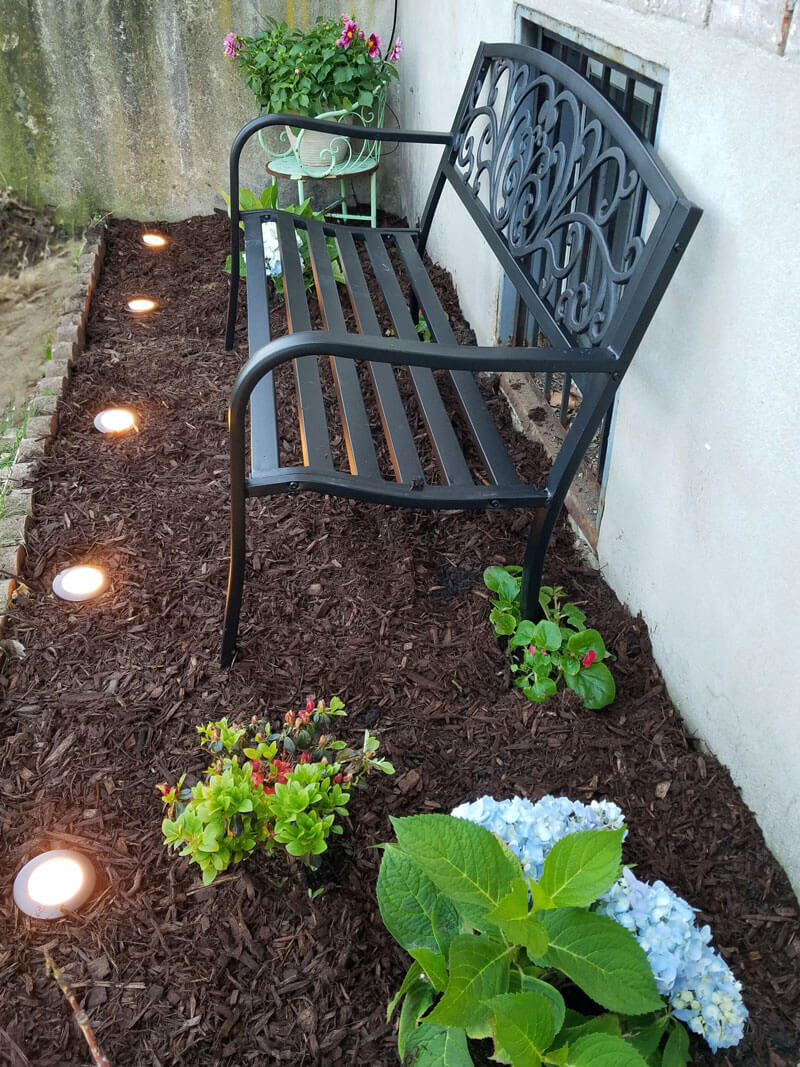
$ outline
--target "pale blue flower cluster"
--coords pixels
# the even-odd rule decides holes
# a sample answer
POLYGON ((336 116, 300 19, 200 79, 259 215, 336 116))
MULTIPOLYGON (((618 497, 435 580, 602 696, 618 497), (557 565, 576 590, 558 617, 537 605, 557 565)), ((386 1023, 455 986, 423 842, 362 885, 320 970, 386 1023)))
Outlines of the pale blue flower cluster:
POLYGON ((471 803, 463 804, 452 811, 452 815, 478 823, 497 835, 508 845, 521 862, 525 875, 539 881, 546 856, 558 839, 574 832, 601 829, 617 829, 624 826, 624 815, 616 804, 606 801, 592 801, 589 805, 562 797, 546 795, 534 804, 525 798, 515 797, 500 802, 486 795, 471 803))
MULTIPOLYGON (((262 237, 265 256, 266 273, 272 278, 282 274, 281 252, 277 232, 277 226, 275 222, 264 222, 262 226, 262 237)), ((302 245, 300 234, 295 234, 298 247, 302 245)))
POLYGON ((668 999, 674 1016, 684 1022, 690 1030, 703 1036, 712 1051, 737 1045, 742 1038, 747 1014, 741 997, 741 986, 724 961, 710 945, 711 931, 708 926, 698 927, 694 918, 694 908, 660 881, 650 884, 641 881, 627 868, 622 877, 594 907, 595 911, 610 917, 632 931, 646 954, 653 971, 659 993, 668 999))
MULTIPOLYGON (((710 946, 711 932, 708 926, 696 927, 693 909, 659 880, 651 885, 637 879, 628 868, 615 884, 593 907, 597 912, 608 916, 632 931, 648 957, 659 993, 668 999, 674 1016, 706 1040, 712 1051, 736 1045, 742 1039, 747 1013, 741 998, 741 986, 719 954, 710 946)), ((451 815, 478 823, 500 837, 518 857, 527 876, 537 881, 541 878, 545 858, 557 840, 575 831, 624 827, 624 814, 616 804, 606 801, 581 802, 547 795, 535 803, 520 797, 499 801, 487 796, 455 808, 451 815)))

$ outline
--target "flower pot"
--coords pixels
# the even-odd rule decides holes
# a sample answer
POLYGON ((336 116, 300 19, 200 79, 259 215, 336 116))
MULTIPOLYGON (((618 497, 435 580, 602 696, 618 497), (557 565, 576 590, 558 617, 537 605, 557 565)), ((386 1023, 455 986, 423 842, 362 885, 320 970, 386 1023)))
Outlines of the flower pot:
POLYGON ((286 132, 290 143, 303 167, 332 169, 346 160, 350 153, 350 143, 348 137, 305 129, 297 133, 287 125, 286 132))

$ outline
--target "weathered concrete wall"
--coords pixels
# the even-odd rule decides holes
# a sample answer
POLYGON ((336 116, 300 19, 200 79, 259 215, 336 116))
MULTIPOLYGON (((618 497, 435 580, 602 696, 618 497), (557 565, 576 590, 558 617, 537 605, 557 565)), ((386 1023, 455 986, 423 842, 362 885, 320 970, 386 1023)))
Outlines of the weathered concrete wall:
MULTIPOLYGON (((260 28, 265 13, 307 26, 317 14, 340 14, 326 0, 57 0, 3 0, 0 21, 0 180, 33 204, 53 203, 63 216, 82 222, 92 211, 110 211, 127 217, 175 219, 209 211, 218 200, 214 185, 227 186, 227 156, 235 131, 257 111, 253 99, 223 51, 223 37, 230 31, 249 33, 260 28)), ((361 18, 389 36, 392 15, 391 0, 368 0, 357 5, 361 18)))
MULTIPOLYGON (((738 6, 717 0, 534 0, 524 8, 510 0, 405 0, 401 25, 410 92, 403 95, 402 125, 436 129, 448 124, 479 39, 514 40, 518 14, 559 23, 568 37, 575 29, 666 69, 658 150, 686 194, 706 212, 622 387, 616 420, 605 508, 598 548, 606 576, 620 597, 645 617, 671 695, 690 727, 727 765, 796 889, 800 891, 800 726, 793 668, 799 647, 797 545, 800 522, 800 426, 796 416, 800 395, 794 368, 800 347, 798 232, 800 228, 800 60, 798 8, 782 56, 777 5, 751 0, 738 6), (447 40, 448 65, 427 62, 426 42, 447 40)), ((466 314, 479 337, 489 342, 496 333, 500 280, 455 201, 444 205, 431 250, 453 273, 466 314)), ((420 212, 431 174, 407 162, 404 175, 408 218, 420 212)))

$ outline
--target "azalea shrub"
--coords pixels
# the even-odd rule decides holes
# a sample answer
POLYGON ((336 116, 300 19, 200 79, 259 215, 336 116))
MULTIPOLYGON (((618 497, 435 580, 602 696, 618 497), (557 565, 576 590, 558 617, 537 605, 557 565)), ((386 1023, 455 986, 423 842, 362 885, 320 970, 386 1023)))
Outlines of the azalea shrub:
POLYGON ((599 631, 586 627, 586 616, 576 605, 563 601, 564 590, 560 587, 542 586, 539 593, 539 603, 544 617, 538 622, 522 619, 520 611, 521 566, 496 567, 485 569, 483 582, 495 594, 489 618, 495 635, 506 640, 513 682, 532 702, 543 703, 557 692, 560 681, 581 697, 586 708, 601 709, 613 702, 616 692, 613 676, 603 661, 610 656, 599 631))
POLYGON ((309 697, 303 711, 289 711, 275 730, 266 719, 253 716, 249 725, 229 724, 226 718, 197 727, 202 743, 214 759, 202 779, 191 788, 184 787, 185 775, 173 786, 162 784, 157 787, 169 811, 161 826, 165 843, 200 866, 204 884, 208 884, 231 864, 241 861, 259 845, 269 852, 279 846, 305 865, 315 866, 331 833, 342 834, 342 828, 337 820, 347 816, 352 789, 365 785, 363 780, 371 769, 394 774, 392 763, 376 756, 380 742, 366 730, 361 748, 351 748, 331 732, 332 724, 346 714, 342 701, 334 696, 328 706, 309 697))
POLYGON ((238 64, 238 71, 254 95, 262 111, 275 114, 291 112, 312 116, 335 110, 374 106, 377 93, 384 93, 390 81, 397 77, 396 63, 403 49, 399 38, 385 52, 379 35, 360 27, 354 15, 343 14, 337 20, 318 17, 308 32, 267 16, 265 31, 249 36, 230 33, 225 37, 224 50, 238 64))
POLYGON ((620 864, 626 828, 620 808, 608 802, 583 803, 547 796, 535 804, 519 797, 497 802, 488 796, 455 809, 452 815, 422 815, 393 820, 397 841, 385 846, 376 892, 385 926, 414 960, 388 1011, 389 1018, 400 1004, 398 1046, 402 1063, 419 1067, 473 1065, 471 1039, 493 1039, 493 1061, 525 1067, 545 1064, 564 1067, 681 1067, 690 1062, 688 1028, 704 1038, 713 1052, 739 1043, 747 1016, 738 982, 710 944, 710 930, 696 926, 693 909, 659 882, 648 886, 620 864))

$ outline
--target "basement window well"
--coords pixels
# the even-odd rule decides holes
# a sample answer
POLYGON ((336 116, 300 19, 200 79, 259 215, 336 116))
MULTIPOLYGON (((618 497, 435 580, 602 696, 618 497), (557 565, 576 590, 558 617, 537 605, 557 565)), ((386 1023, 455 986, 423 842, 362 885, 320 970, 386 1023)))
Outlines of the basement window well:
MULTIPOLYGON (((667 79, 666 69, 578 29, 518 5, 516 9, 517 40, 552 55, 577 71, 607 98, 648 144, 656 145, 662 98, 667 79)), ((544 374, 534 376, 534 387, 545 415, 546 431, 562 438, 581 406, 580 390, 568 375, 544 374)), ((594 542, 602 508, 602 492, 605 484, 614 413, 612 409, 597 432, 586 458, 588 480, 595 483, 596 506, 588 509, 594 513, 594 531, 584 530, 590 542, 594 542)), ((500 334, 516 344, 544 343, 537 322, 509 285, 505 290, 501 304, 500 334)), ((646 232, 648 203, 641 198, 630 198, 618 220, 614 241, 628 241, 646 232)))

